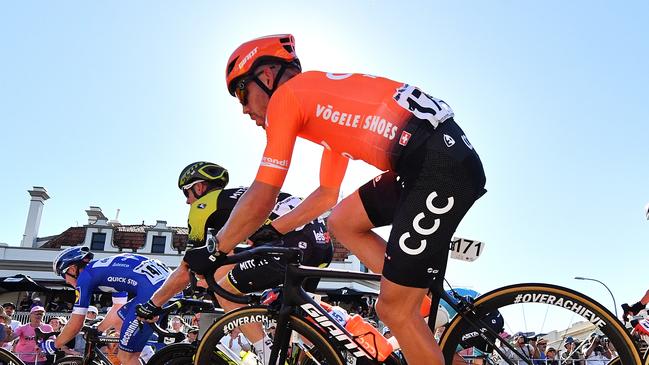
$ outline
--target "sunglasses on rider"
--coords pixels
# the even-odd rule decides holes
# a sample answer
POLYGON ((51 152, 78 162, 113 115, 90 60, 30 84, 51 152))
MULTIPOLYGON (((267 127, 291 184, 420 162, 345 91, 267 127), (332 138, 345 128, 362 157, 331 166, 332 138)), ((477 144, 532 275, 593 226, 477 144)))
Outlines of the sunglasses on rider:
POLYGON ((194 186, 199 183, 204 182, 204 180, 197 180, 193 182, 185 185, 181 188, 184 194, 188 199, 189 196, 189 190, 194 186))
POLYGON ((255 79, 264 72, 263 70, 249 77, 245 77, 240 80, 235 89, 235 94, 242 106, 246 106, 248 102, 248 95, 247 84, 251 81, 255 79))

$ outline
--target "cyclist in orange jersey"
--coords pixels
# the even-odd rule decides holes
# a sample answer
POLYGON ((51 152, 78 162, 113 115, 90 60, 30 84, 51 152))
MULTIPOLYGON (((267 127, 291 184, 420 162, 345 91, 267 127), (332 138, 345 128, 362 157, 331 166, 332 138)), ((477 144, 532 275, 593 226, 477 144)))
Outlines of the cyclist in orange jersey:
MULTIPOLYGON (((415 86, 371 75, 357 74, 335 74, 312 71, 303 73, 295 52, 293 36, 288 34, 263 37, 244 43, 231 55, 226 68, 226 81, 229 92, 238 98, 245 113, 266 131, 267 143, 255 181, 240 200, 225 225, 217 234, 218 246, 208 245, 187 251, 184 259, 197 274, 208 273, 237 243, 242 241, 261 225, 271 210, 289 169, 295 141, 300 136, 324 147, 320 168, 320 185, 298 206, 272 223, 273 229, 282 234, 310 221, 335 205, 349 159, 360 159, 393 175, 393 179, 384 179, 385 188, 395 190, 394 199, 375 199, 365 208, 356 192, 333 210, 332 217, 350 216, 372 222, 394 225, 387 243, 378 236, 362 237, 362 243, 343 240, 369 267, 383 275, 377 308, 379 316, 397 338, 409 364, 443 364, 443 357, 431 331, 419 314, 420 305, 430 285, 441 285, 452 235, 460 221, 475 201, 484 193, 485 176, 477 153, 453 118, 453 110, 443 101, 425 93, 415 86)), ((338 218, 333 220, 338 231, 345 232, 344 223, 338 218)), ((346 222, 357 228, 358 222, 346 222)), ((372 228, 362 224, 363 230, 372 228)))

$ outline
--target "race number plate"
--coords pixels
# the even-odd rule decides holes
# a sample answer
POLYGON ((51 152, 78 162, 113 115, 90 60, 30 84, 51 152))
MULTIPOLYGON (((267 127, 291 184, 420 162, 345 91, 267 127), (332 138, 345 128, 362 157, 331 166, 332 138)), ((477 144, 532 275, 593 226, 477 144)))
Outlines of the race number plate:
POLYGON ((450 257, 454 259, 471 262, 476 260, 481 254, 484 248, 484 243, 480 241, 477 241, 464 238, 454 237, 450 245, 450 257))

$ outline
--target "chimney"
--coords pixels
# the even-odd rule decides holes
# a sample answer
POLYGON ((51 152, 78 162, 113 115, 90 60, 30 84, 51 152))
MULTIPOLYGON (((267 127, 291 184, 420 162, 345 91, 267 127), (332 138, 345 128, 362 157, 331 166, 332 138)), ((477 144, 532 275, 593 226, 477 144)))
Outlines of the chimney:
POLYGON ((50 198, 45 188, 37 186, 34 186, 32 190, 27 190, 31 197, 29 210, 25 230, 21 244, 21 247, 35 247, 38 232, 40 224, 44 201, 50 198))
POLYGON ((106 226, 108 222, 107 218, 103 213, 100 207, 94 206, 90 206, 86 211, 86 212, 88 216, 88 224, 91 225, 95 225, 106 226))

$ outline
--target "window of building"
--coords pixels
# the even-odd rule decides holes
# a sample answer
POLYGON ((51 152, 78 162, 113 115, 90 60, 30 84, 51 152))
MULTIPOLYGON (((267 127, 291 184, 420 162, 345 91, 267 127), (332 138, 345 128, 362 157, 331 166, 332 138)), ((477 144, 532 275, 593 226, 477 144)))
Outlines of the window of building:
POLYGON ((165 252, 166 238, 165 236, 153 236, 152 244, 151 253, 163 253, 165 252))
POLYGON ((105 249, 106 237, 106 233, 100 233, 96 232, 92 234, 90 249, 93 251, 102 251, 105 249))

